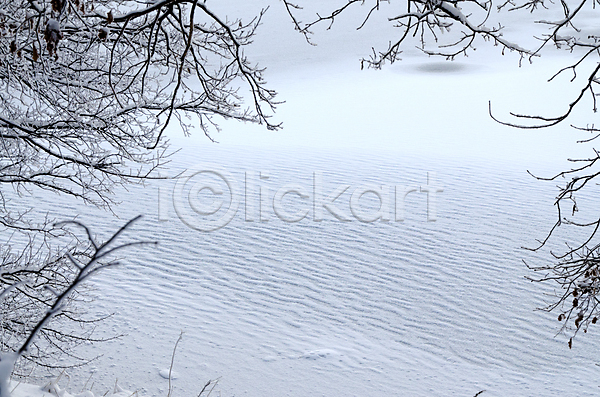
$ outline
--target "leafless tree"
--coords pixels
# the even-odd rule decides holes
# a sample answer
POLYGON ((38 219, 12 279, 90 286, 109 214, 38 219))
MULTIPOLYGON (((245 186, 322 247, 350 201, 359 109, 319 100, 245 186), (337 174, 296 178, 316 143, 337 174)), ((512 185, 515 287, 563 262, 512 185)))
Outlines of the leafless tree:
POLYGON ((574 336, 582 329, 586 334, 590 325, 596 324, 600 315, 600 245, 597 240, 600 223, 600 214, 595 209, 596 205, 590 205, 589 199, 597 198, 597 178, 600 173, 596 164, 599 159, 599 152, 594 148, 594 157, 587 159, 571 160, 576 166, 549 178, 535 177, 540 180, 558 181, 559 192, 554 201, 557 211, 557 220, 545 238, 536 247, 528 248, 536 252, 546 246, 559 227, 568 228, 571 233, 579 237, 574 243, 567 242, 565 251, 552 253, 553 262, 539 266, 527 266, 542 275, 535 277, 528 277, 531 281, 542 282, 555 282, 560 287, 553 300, 543 309, 547 311, 559 311, 558 320, 562 323, 561 331, 573 334, 567 343, 571 348, 574 336), (587 201, 586 210, 583 216, 579 214, 578 198, 587 201))
POLYGON ((272 129, 279 127, 270 122, 268 113, 273 109, 275 93, 265 87, 261 69, 250 64, 242 50, 250 41, 260 21, 260 16, 248 23, 223 19, 212 12, 205 3, 197 0, 124 1, 94 0, 10 1, 0 0, 0 131, 1 143, 0 182, 4 185, 37 187, 75 196, 97 205, 109 204, 108 194, 115 183, 122 183, 146 177, 163 162, 166 143, 161 138, 171 122, 176 121, 186 134, 194 124, 208 135, 217 128, 216 117, 261 123, 272 129), (244 94, 239 89, 246 87, 251 108, 242 107, 244 94))
MULTIPOLYGON (((27 244, 25 248, 17 254, 12 252, 6 247, 2 255, 0 278, 0 289, 4 294, 4 298, 0 302, 0 320, 1 352, 9 352, 15 350, 21 339, 31 331, 42 313, 51 307, 56 297, 54 292, 66 289, 74 276, 75 269, 70 262, 69 257, 81 261, 89 260, 89 249, 75 239, 69 246, 64 247, 58 252, 52 253, 33 242, 27 244)), ((80 312, 82 306, 90 298, 78 291, 69 295, 69 299, 57 315, 54 323, 38 331, 38 337, 22 355, 24 359, 16 369, 18 375, 31 374, 32 364, 44 367, 49 370, 75 365, 81 365, 91 360, 75 354, 76 347, 84 343, 103 341, 93 335, 95 325, 101 318, 85 316, 80 312), (61 364, 60 358, 70 357, 70 364, 61 364)))
MULTIPOLYGON (((114 257, 115 252, 132 246, 151 243, 142 241, 135 241, 116 245, 116 240, 140 217, 136 217, 117 230, 109 239, 102 243, 98 242, 88 227, 77 221, 68 221, 58 225, 58 227, 73 225, 83 229, 87 243, 85 248, 86 254, 82 255, 73 249, 66 251, 60 260, 64 259, 63 269, 60 273, 53 271, 48 279, 40 280, 47 273, 43 270, 17 269, 5 272, 1 275, 4 282, 12 278, 12 283, 5 285, 0 294, 0 298, 3 302, 8 300, 11 314, 19 314, 23 324, 14 318, 7 320, 3 318, 4 329, 2 334, 14 337, 17 342, 8 352, 0 355, 0 382, 0 397, 10 397, 10 391, 8 387, 8 378, 12 372, 12 368, 20 357, 27 357, 27 354, 41 337, 49 340, 56 346, 61 346, 55 343, 57 336, 52 334, 55 330, 51 324, 57 322, 52 320, 70 316, 73 295, 89 277, 103 269, 120 264, 114 257), (31 309, 28 304, 20 305, 14 302, 23 301, 23 296, 30 297, 35 289, 45 289, 51 297, 41 303, 45 309, 42 313, 38 308, 40 304, 34 304, 32 313, 27 313, 31 309), (63 279, 56 283, 55 277, 58 273, 63 279)), ((75 338, 70 334, 66 334, 66 338, 75 338)), ((54 265, 49 266, 54 269, 54 265)))
POLYGON ((359 7, 363 8, 362 22, 357 26, 358 30, 362 29, 373 19, 375 14, 384 12, 387 20, 398 32, 389 41, 387 48, 380 50, 374 50, 372 55, 361 60, 361 65, 379 69, 387 62, 392 63, 400 59, 402 48, 407 45, 415 45, 428 55, 434 55, 452 59, 461 54, 465 55, 472 50, 477 39, 488 41, 499 46, 504 50, 515 51, 523 57, 535 55, 535 52, 525 49, 515 42, 507 40, 503 35, 501 24, 488 23, 493 10, 506 7, 508 2, 498 7, 493 6, 491 0, 484 1, 476 0, 405 0, 401 1, 387 0, 351 0, 339 1, 340 6, 318 12, 314 18, 300 3, 287 0, 282 0, 295 28, 311 43, 314 28, 318 25, 327 24, 328 29, 333 27, 335 20, 350 10, 359 7), (310 21, 302 23, 300 13, 310 21))
MULTIPOLYGON (((72 260, 84 260, 94 249, 75 251, 68 247, 59 248, 50 244, 54 237, 69 235, 67 230, 53 226, 53 220, 37 218, 20 200, 21 196, 49 192, 73 197, 91 205, 108 208, 116 201, 112 195, 116 186, 153 178, 156 170, 168 161, 168 144, 164 133, 169 126, 177 126, 187 135, 195 127, 212 139, 222 118, 262 124, 271 129, 279 128, 270 118, 275 106, 275 92, 267 88, 262 69, 250 62, 244 54, 244 48, 249 44, 262 17, 262 12, 250 21, 230 20, 213 12, 204 1, 194 0, 0 0, 0 226, 2 233, 0 244, 0 288, 7 288, 25 279, 2 303, 2 351, 14 349, 16 337, 29 329, 37 314, 44 313, 54 298, 53 292, 69 285, 73 273, 72 260), (25 319, 21 315, 24 309, 33 315, 25 319)), ((46 326, 37 334, 59 353, 66 352, 65 347, 90 337, 46 326)), ((24 356, 48 365, 47 350, 39 349, 33 343, 24 356)), ((85 323, 72 305, 60 312, 59 317, 85 323)), ((78 296, 70 293, 71 301, 78 296)))
MULTIPOLYGON (((525 129, 547 128, 566 121, 577 106, 589 100, 593 113, 597 111, 597 86, 600 82, 600 35, 595 25, 585 19, 593 16, 599 3, 595 0, 556 1, 538 0, 503 0, 495 4, 490 0, 340 0, 337 6, 315 14, 313 9, 306 9, 298 2, 282 0, 294 26, 310 43, 313 30, 319 25, 326 24, 328 29, 350 9, 362 10, 362 21, 356 28, 361 30, 379 13, 384 13, 387 21, 398 30, 385 50, 373 51, 371 57, 361 59, 361 65, 379 69, 387 62, 392 63, 400 59, 401 49, 408 45, 415 45, 427 54, 441 56, 451 60, 459 55, 474 51, 476 46, 488 42, 501 48, 502 52, 510 51, 519 54, 519 66, 523 60, 532 61, 553 49, 564 50, 566 66, 548 78, 550 82, 564 74, 570 74, 571 82, 581 87, 577 95, 567 100, 565 112, 557 115, 533 115, 512 113, 507 117, 499 117, 493 113, 491 102, 489 106, 490 117, 503 125, 525 129), (514 13, 536 16, 542 12, 554 19, 531 19, 532 24, 548 29, 537 36, 537 44, 528 49, 516 42, 507 40, 504 35, 505 25, 515 24, 514 13), (308 22, 301 22, 301 18, 307 18, 308 22)), ((600 216, 588 203, 586 215, 579 214, 578 200, 598 197, 594 188, 600 178, 600 151, 593 149, 592 156, 585 159, 570 160, 574 166, 551 177, 538 179, 558 182, 559 192, 554 201, 558 215, 557 221, 543 240, 532 250, 537 251, 544 248, 561 227, 576 227, 567 231, 576 242, 567 242, 565 250, 559 253, 552 252, 552 260, 546 265, 530 267, 540 275, 529 279, 536 281, 557 283, 557 293, 545 310, 560 312, 558 318, 563 324, 561 330, 575 336, 579 330, 587 331, 589 326, 596 323, 600 315, 600 245, 599 240, 600 216)), ((590 134, 579 142, 591 142, 600 136, 600 129, 591 124, 584 127, 570 125, 578 131, 590 134)), ((572 336, 568 344, 572 346, 572 336)))

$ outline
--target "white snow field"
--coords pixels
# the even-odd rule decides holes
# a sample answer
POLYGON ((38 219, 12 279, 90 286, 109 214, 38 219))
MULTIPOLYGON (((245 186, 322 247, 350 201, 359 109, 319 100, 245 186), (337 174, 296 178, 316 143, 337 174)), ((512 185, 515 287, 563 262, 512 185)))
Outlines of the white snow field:
MULTIPOLYGON (((147 218, 131 232, 138 238, 160 240, 158 249, 127 253, 127 266, 105 272, 96 279, 98 297, 90 309, 118 315, 108 321, 113 333, 129 333, 118 342, 90 346, 89 354, 105 354, 92 368, 97 393, 117 380, 129 389, 141 389, 147 395, 167 395, 167 382, 163 375, 170 365, 173 346, 181 330, 185 333, 175 358, 174 395, 194 395, 207 380, 220 378, 219 389, 226 396, 362 396, 366 395, 471 396, 482 389, 489 396, 524 395, 576 395, 596 390, 598 333, 579 334, 571 351, 564 336, 555 336, 559 326, 555 315, 533 310, 543 304, 551 290, 523 279, 528 272, 520 259, 541 260, 519 247, 534 244, 534 237, 542 236, 553 221, 552 187, 536 183, 524 171, 524 164, 385 155, 377 152, 335 153, 227 148, 190 147, 189 163, 201 161, 212 169, 227 169, 242 190, 245 171, 266 170, 271 179, 259 183, 273 192, 290 183, 310 189, 314 170, 323 172, 323 194, 330 195, 339 185, 351 185, 350 191, 367 183, 416 187, 427 185, 427 172, 436 171, 439 186, 437 222, 427 222, 427 197, 415 191, 406 197, 405 222, 386 222, 362 223, 353 218, 349 208, 350 192, 342 194, 335 205, 350 222, 340 222, 325 210, 322 222, 314 222, 312 214, 297 224, 280 220, 271 208, 264 208, 263 221, 245 222, 244 201, 229 225, 210 233, 194 230, 183 224, 172 207, 161 214, 170 220, 158 221, 158 188, 131 191, 130 200, 122 205, 124 219, 143 211, 147 218)), ((82 219, 107 231, 115 220, 86 215, 82 219)), ((290 212, 298 212, 306 206, 293 196, 285 205, 290 212)), ((72 379, 87 380, 90 369, 83 367, 72 379)), ((363 210, 368 213, 373 197, 364 196, 363 210)))
MULTIPOLYGON (((204 233, 211 204, 229 196, 228 187, 213 173, 195 173, 185 184, 166 181, 117 192, 123 203, 114 209, 121 219, 57 196, 38 197, 36 209, 58 219, 80 213, 79 219, 105 237, 131 216, 146 215, 128 234, 138 239, 159 240, 160 246, 123 252, 125 266, 105 271, 93 280, 96 299, 88 308, 91 313, 117 313, 98 330, 103 335, 128 334, 115 342, 88 345, 81 355, 104 355, 89 366, 73 370, 58 384, 76 396, 91 375, 92 393, 101 395, 118 384, 143 396, 167 396, 169 368, 174 344, 182 330, 184 334, 175 356, 172 396, 196 396, 208 380, 220 379, 213 395, 258 397, 437 396, 500 396, 579 396, 599 393, 599 329, 577 336, 570 350, 554 314, 534 310, 552 300, 553 286, 528 282, 524 259, 536 264, 551 258, 547 250, 537 255, 521 248, 544 236, 554 222, 554 184, 535 181, 525 170, 547 176, 564 169, 567 157, 588 156, 592 147, 574 144, 584 136, 565 125, 546 130, 526 131, 501 127, 488 116, 488 100, 497 114, 562 111, 578 87, 563 77, 551 85, 544 81, 571 58, 551 54, 519 69, 517 57, 482 44, 472 56, 451 62, 424 57, 409 49, 404 60, 378 71, 360 71, 358 57, 368 55, 372 45, 386 46, 385 28, 370 27, 363 36, 343 27, 316 36, 317 47, 308 46, 293 30, 277 2, 273 2, 252 52, 267 69, 266 77, 284 101, 274 118, 284 122, 284 130, 270 133, 261 127, 224 121, 215 145, 199 134, 185 139, 174 129, 169 132, 174 148, 184 148, 172 158, 170 176, 181 170, 214 171, 227 176, 240 203, 230 222, 218 230, 204 233), (377 212, 380 202, 371 190, 353 205, 351 195, 361 189, 381 190, 384 201, 389 197, 389 221, 360 222, 377 212), (333 194, 340 187, 350 186, 334 203, 344 222, 336 218, 316 198, 333 194), (438 185, 436 214, 427 198, 428 172, 431 186, 438 185), (291 186, 295 191, 279 199, 279 211, 272 204, 277 192, 291 186), (209 183, 216 187, 213 193, 201 188, 209 183), (397 220, 404 202, 404 221, 397 220)), ((217 6, 250 16, 262 3, 229 1, 217 6)), ((571 122, 593 122, 586 102, 571 122)), ((13 397, 43 397, 20 386, 13 397)), ((231 202, 227 200, 212 218, 224 218, 231 202)), ((558 248, 566 236, 558 235, 551 247, 558 248)))
MULTIPOLYGON (((73 395, 62 389, 57 384, 51 381, 41 387, 36 385, 14 382, 11 386, 12 397, 95 397, 92 392, 87 390, 77 394, 73 395)), ((115 385, 113 389, 105 394, 108 396, 115 397, 128 397, 135 396, 135 392, 122 389, 119 385, 115 385)))

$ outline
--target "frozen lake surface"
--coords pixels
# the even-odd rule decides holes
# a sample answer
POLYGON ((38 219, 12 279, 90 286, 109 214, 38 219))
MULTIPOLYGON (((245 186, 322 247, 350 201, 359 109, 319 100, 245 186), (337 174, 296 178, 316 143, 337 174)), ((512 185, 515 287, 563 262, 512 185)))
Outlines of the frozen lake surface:
MULTIPOLYGON (((142 388, 147 395, 165 395, 168 383, 159 373, 169 368, 173 346, 180 332, 185 332, 175 360, 174 396, 194 395, 208 379, 220 378, 218 388, 223 396, 360 396, 364 395, 471 396, 483 389, 488 396, 525 395, 579 395, 596 389, 598 339, 594 332, 579 336, 569 351, 566 337, 553 335, 559 330, 555 315, 537 311, 551 289, 523 279, 528 273, 521 259, 541 260, 520 248, 544 234, 555 218, 551 201, 554 189, 530 178, 520 164, 420 157, 361 152, 258 150, 190 145, 180 155, 172 169, 202 162, 206 169, 226 170, 242 190, 246 172, 260 171, 270 179, 254 180, 270 198, 279 188, 291 184, 305 188, 312 196, 313 172, 322 172, 322 190, 327 196, 342 184, 351 186, 334 204, 351 221, 341 222, 325 210, 321 222, 314 222, 312 205, 305 220, 290 224, 279 219, 271 207, 263 206, 262 222, 256 210, 253 222, 247 222, 243 199, 231 223, 210 234, 192 229, 181 222, 170 202, 159 218, 159 196, 172 198, 174 181, 129 191, 119 209, 123 219, 143 212, 146 218, 129 233, 141 239, 160 240, 158 248, 125 253, 128 265, 102 273, 95 281, 99 296, 92 306, 94 311, 117 312, 107 332, 128 333, 122 340, 90 347, 88 354, 105 354, 93 367, 96 392, 117 380, 131 390, 142 388), (384 222, 363 223, 354 219, 350 210, 351 192, 365 184, 412 187, 427 186, 427 172, 435 172, 439 188, 436 222, 427 222, 427 194, 413 191, 405 197, 405 220, 384 222)), ((89 214, 80 219, 106 230, 115 228, 115 219, 89 214)), ((372 213, 379 204, 373 193, 367 193, 360 201, 362 215, 372 213)), ((302 210, 313 198, 303 201, 294 194, 283 203, 290 213, 302 210)), ((76 378, 86 380, 91 368, 84 368, 76 378)), ((191 185, 206 181, 205 175, 198 174, 191 185)))
MULTIPOLYGON (((325 38, 316 50, 294 47, 303 44, 286 24, 284 37, 272 33, 268 18, 252 55, 274 71, 265 75, 286 103, 280 106, 276 118, 285 124, 282 132, 268 132, 260 127, 223 122, 218 146, 201 137, 181 138, 178 131, 170 131, 174 148, 183 147, 173 158, 169 175, 191 168, 224 172, 233 178, 240 205, 229 223, 216 231, 202 232, 187 225, 201 227, 212 203, 228 195, 227 185, 210 178, 216 198, 200 183, 206 174, 196 174, 179 194, 173 180, 117 192, 119 221, 109 214, 52 196, 38 197, 37 209, 59 219, 81 213, 79 219, 105 236, 136 214, 146 215, 128 234, 136 238, 161 241, 158 247, 124 252, 126 266, 106 271, 94 279, 97 298, 89 308, 92 313, 117 313, 100 328, 101 335, 128 334, 120 340, 86 347, 81 353, 89 356, 104 354, 98 361, 71 374, 74 391, 93 373, 94 393, 101 394, 116 382, 148 396, 166 396, 168 383, 164 376, 180 331, 185 332, 175 358, 174 396, 195 396, 209 379, 219 378, 218 396, 273 396, 472 396, 484 389, 482 396, 574 396, 594 394, 598 389, 600 339, 594 327, 587 335, 578 335, 570 351, 555 315, 533 310, 551 299, 552 287, 529 282, 523 259, 538 263, 549 258, 547 251, 538 256, 522 249, 544 236, 555 220, 553 184, 537 183, 525 170, 548 176, 563 169, 566 157, 586 156, 590 148, 575 148, 578 135, 566 126, 542 131, 526 131, 503 128, 488 117, 488 100, 500 116, 513 112, 562 111, 567 99, 579 88, 564 79, 549 85, 544 82, 565 62, 550 56, 518 69, 518 57, 500 57, 496 48, 481 48, 469 58, 446 63, 412 56, 381 71, 359 71, 357 57, 368 54, 371 41, 350 38, 331 42, 325 38), (371 190, 352 205, 352 193, 366 185, 366 190, 379 188, 386 199, 390 221, 361 222, 356 218, 373 216, 381 202, 371 190), (315 192, 331 195, 341 186, 349 186, 334 203, 347 222, 340 221, 321 205, 315 215, 315 192), (428 221, 427 187, 428 172, 438 185, 436 221, 428 221), (292 218, 307 214, 299 222, 283 222, 271 202, 279 190, 291 187, 297 190, 280 199, 281 206, 292 218), (404 221, 397 221, 397 203, 404 204, 404 221), (198 197, 195 211, 190 207, 189 196, 198 197), (396 188, 408 194, 400 199, 392 194, 396 188), (321 189, 315 188, 315 172, 321 189)), ((215 214, 224 217, 229 202, 215 214)))

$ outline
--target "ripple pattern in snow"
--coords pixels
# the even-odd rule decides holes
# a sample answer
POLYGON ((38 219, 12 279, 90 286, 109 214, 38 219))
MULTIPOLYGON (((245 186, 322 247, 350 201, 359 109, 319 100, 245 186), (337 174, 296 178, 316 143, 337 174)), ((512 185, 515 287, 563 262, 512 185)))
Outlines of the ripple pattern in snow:
MULTIPOLYGON (((220 388, 223 396, 362 396, 367 395, 470 396, 485 388, 487 396, 528 395, 576 395, 595 388, 597 337, 592 333, 578 338, 570 351, 563 336, 553 337, 558 328, 554 315, 536 311, 552 288, 527 282, 522 258, 533 261, 547 259, 520 249, 545 233, 554 220, 552 187, 537 183, 518 166, 438 159, 434 162, 412 157, 369 156, 350 153, 248 152, 237 148, 211 149, 189 152, 176 167, 185 168, 201 160, 209 167, 225 168, 241 182, 246 171, 268 172, 271 179, 258 181, 273 194, 278 186, 293 184, 311 186, 314 171, 322 172, 325 193, 344 183, 354 188, 362 184, 417 187, 427 184, 427 172, 436 172, 439 185, 437 222, 427 222, 427 195, 415 191, 405 197, 405 221, 373 222, 341 222, 326 212, 321 222, 314 221, 311 214, 298 223, 285 223, 269 212, 267 221, 245 222, 244 202, 229 225, 211 233, 196 232, 179 221, 171 207, 167 222, 157 220, 158 185, 131 190, 119 211, 124 219, 144 211, 147 218, 134 229, 136 237, 160 240, 159 248, 126 253, 128 266, 104 272, 94 283, 99 293, 93 310, 117 312, 112 331, 129 333, 125 339, 89 349, 109 353, 98 362, 103 374, 95 379, 100 384, 109 384, 117 378, 132 390, 141 383, 148 395, 165 395, 167 383, 159 374, 169 366, 173 346, 180 331, 185 333, 175 360, 175 395, 194 395, 208 379, 221 377, 220 388), (133 370, 123 374, 123 365, 133 370)), ((350 190, 335 203, 349 216, 350 190)), ((108 231, 115 219, 90 214, 92 225, 104 220, 108 231)), ((365 196, 364 207, 375 212, 380 202, 365 196)), ((304 204, 292 197, 287 205, 299 208, 304 204)), ((172 190, 172 180, 160 185, 172 190)))

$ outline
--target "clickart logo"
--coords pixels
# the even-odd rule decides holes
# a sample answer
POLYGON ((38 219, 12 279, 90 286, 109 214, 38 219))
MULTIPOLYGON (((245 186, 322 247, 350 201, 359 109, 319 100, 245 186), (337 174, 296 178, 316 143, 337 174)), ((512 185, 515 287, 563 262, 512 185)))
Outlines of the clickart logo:
POLYGON ((443 188, 436 184, 435 173, 429 171, 426 175, 426 183, 419 186, 411 186, 387 184, 337 184, 325 185, 322 172, 313 172, 311 183, 273 185, 271 175, 265 172, 245 171, 242 181, 238 181, 228 171, 197 166, 187 170, 176 178, 174 189, 159 186, 158 217, 161 222, 171 219, 171 207, 182 222, 190 228, 205 232, 215 231, 229 224, 238 212, 242 212, 246 222, 267 222, 274 216, 282 222, 293 223, 309 220, 320 222, 327 218, 343 222, 357 221, 365 223, 380 222, 403 222, 405 218, 405 201, 410 193, 419 193, 426 197, 427 210, 426 221, 437 221, 437 194, 443 192, 443 188), (363 196, 370 198, 366 204, 363 196))

